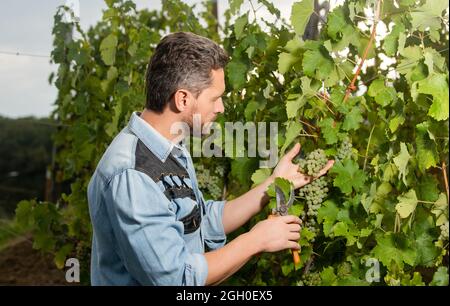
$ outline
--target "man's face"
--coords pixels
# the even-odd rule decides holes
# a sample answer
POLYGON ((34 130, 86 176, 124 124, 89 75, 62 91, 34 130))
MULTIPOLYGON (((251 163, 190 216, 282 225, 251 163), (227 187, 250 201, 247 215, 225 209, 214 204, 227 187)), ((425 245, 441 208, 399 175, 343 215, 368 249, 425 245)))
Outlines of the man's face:
POLYGON ((193 127, 193 121, 194 115, 201 115, 201 125, 202 129, 205 125, 209 125, 213 123, 218 115, 219 114, 224 112, 224 106, 222 100, 222 96, 225 90, 224 71, 222 68, 217 70, 212 70, 212 82, 211 86, 203 90, 193 104, 190 113, 186 119, 191 128, 193 127))

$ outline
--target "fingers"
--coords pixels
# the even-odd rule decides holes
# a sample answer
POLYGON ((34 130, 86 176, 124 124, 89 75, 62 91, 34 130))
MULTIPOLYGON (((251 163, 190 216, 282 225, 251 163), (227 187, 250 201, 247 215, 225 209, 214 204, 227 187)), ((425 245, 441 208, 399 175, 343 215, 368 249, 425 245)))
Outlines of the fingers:
POLYGON ((318 177, 322 176, 327 173, 330 168, 334 165, 335 161, 333 160, 328 160, 328 161, 324 168, 320 170, 319 175, 318 173, 318 177))
POLYGON ((298 241, 300 238, 300 233, 298 232, 290 232, 288 235, 288 240, 294 241, 298 241))
POLYGON ((288 243, 288 247, 289 249, 300 250, 300 246, 299 243, 293 241, 289 241, 288 243))
POLYGON ((313 177, 299 173, 299 174, 295 176, 292 180, 293 184, 295 188, 296 189, 301 187, 309 183, 313 180, 313 177))
POLYGON ((282 216, 278 218, 285 223, 291 223, 302 224, 302 222, 300 218, 296 216, 292 215, 288 215, 286 216, 282 216))
POLYGON ((293 223, 292 224, 288 224, 289 230, 292 232, 299 232, 301 230, 301 226, 299 224, 293 223))
POLYGON ((292 160, 300 151, 301 145, 298 143, 296 143, 292 149, 284 156, 290 160, 292 160))
POLYGON ((336 162, 333 160, 329 160, 323 169, 322 168, 317 176, 317 177, 308 176, 308 175, 300 173, 293 178, 292 181, 296 189, 301 187, 311 182, 315 179, 325 175, 334 164, 336 162))

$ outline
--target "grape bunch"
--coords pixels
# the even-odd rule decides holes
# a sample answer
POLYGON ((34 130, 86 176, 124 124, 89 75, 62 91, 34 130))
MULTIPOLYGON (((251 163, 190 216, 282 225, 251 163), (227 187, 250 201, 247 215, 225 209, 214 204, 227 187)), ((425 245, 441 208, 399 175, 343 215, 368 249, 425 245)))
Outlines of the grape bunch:
POLYGON ((337 271, 337 275, 339 278, 343 278, 346 276, 351 274, 352 273, 352 269, 351 264, 347 262, 344 262, 338 266, 337 271))
POLYGON ((317 224, 315 220, 317 216, 318 210, 320 208, 321 204, 326 197, 329 190, 327 184, 326 178, 322 176, 301 188, 299 192, 299 196, 305 198, 306 202, 306 209, 305 213, 306 220, 305 225, 312 233, 317 233, 317 224))
MULTIPOLYGON (((304 186, 299 189, 299 196, 305 199, 306 203, 305 209, 300 217, 305 221, 304 226, 311 232, 317 234, 318 228, 316 219, 318 210, 320 207, 323 201, 327 196, 329 190, 327 186, 328 184, 326 177, 322 176, 317 178, 310 183, 304 186)), ((323 169, 327 162, 328 161, 324 151, 322 149, 318 149, 308 154, 306 158, 298 160, 299 170, 303 173, 313 176, 317 176, 321 169, 323 169)))
POLYGON ((299 167, 301 172, 308 175, 313 176, 318 176, 319 173, 322 168, 326 165, 327 161, 328 161, 324 151, 321 149, 316 149, 308 154, 308 156, 304 159, 299 159, 298 162, 299 167))
POLYGON ((440 232, 439 240, 444 241, 442 242, 447 242, 449 239, 449 221, 446 221, 445 223, 440 226, 441 234, 440 232))
POLYGON ((317 272, 313 272, 311 273, 303 274, 301 279, 297 284, 300 286, 319 286, 321 283, 321 278, 319 273, 317 272))
POLYGON ((221 165, 218 165, 217 167, 216 165, 215 172, 218 176, 219 174, 219 177, 224 177, 225 173, 225 167, 221 165))
POLYGON ((346 159, 351 158, 352 154, 352 144, 349 138, 350 137, 346 137, 341 144, 337 151, 336 160, 337 161, 342 161, 346 159))
POLYGON ((221 179, 219 178, 224 176, 224 169, 222 166, 218 166, 215 172, 219 175, 217 176, 212 174, 210 170, 206 168, 201 164, 195 165, 198 185, 200 189, 206 190, 210 196, 215 199, 218 199, 222 197, 221 179))

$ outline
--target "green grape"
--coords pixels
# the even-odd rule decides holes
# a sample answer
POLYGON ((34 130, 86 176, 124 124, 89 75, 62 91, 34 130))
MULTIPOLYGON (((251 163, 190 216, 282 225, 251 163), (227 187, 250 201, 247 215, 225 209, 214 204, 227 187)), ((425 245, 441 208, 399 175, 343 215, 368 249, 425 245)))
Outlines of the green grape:
MULTIPOLYGON (((222 194, 221 181, 219 176, 212 175, 210 170, 206 168, 201 164, 195 166, 198 185, 200 189, 206 190, 211 197, 215 199, 221 198, 222 194)), ((218 172, 221 173, 224 171, 223 167, 219 166, 215 169, 217 174, 217 168, 219 169, 218 172)))
POLYGON ((351 274, 352 270, 350 263, 346 262, 344 262, 338 266, 337 271, 337 275, 342 278, 342 277, 346 277, 344 276, 351 274))
POLYGON ((307 286, 319 286, 321 283, 321 278, 319 273, 318 272, 314 272, 312 273, 308 273, 303 275, 301 281, 302 285, 307 286))
POLYGON ((338 161, 342 161, 346 159, 351 158, 352 154, 352 143, 351 143, 349 138, 347 136, 343 141, 338 149, 336 157, 337 162, 338 161))
POLYGON ((449 237, 449 221, 446 222, 440 226, 441 234, 440 232, 439 240, 443 241, 444 242, 448 241, 449 237))
MULTIPOLYGON (((299 196, 305 199, 305 211, 302 216, 306 228, 313 233, 318 233, 318 225, 316 221, 318 211, 322 203, 327 196, 329 190, 327 187, 328 183, 324 175, 315 179, 310 183, 304 186, 299 189, 299 196)), ((298 159, 299 171, 305 174, 317 177, 320 171, 324 168, 328 161, 324 151, 322 149, 318 149, 311 152, 303 159, 298 159)), ((314 242, 314 238, 312 238, 310 242, 314 242)))
POLYGON ((215 170, 216 174, 220 175, 219 176, 219 177, 223 177, 225 174, 225 168, 222 166, 217 166, 215 170))
POLYGON ((320 170, 325 166, 328 160, 325 154, 325 152, 321 149, 317 149, 309 153, 305 159, 298 159, 297 163, 301 172, 315 177, 319 174, 320 170))

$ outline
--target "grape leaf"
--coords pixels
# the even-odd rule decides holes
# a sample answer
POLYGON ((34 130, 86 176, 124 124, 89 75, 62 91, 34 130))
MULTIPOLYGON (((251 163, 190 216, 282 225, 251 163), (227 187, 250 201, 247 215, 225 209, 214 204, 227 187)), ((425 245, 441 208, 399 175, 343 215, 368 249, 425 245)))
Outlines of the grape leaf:
POLYGON ((419 198, 425 201, 433 201, 433 202, 437 200, 439 196, 439 192, 438 185, 439 183, 436 177, 430 174, 425 174, 425 175, 421 177, 416 188, 417 189, 419 198))
POLYGON ((413 28, 417 29, 421 31, 430 30, 436 30, 440 29, 441 25, 441 17, 442 11, 448 7, 448 0, 427 0, 422 6, 418 8, 413 12, 411 12, 411 21, 413 28))
POLYGON ((304 106, 307 100, 305 99, 303 93, 302 95, 298 95, 296 99, 291 99, 287 101, 286 106, 286 112, 288 119, 292 119, 292 118, 296 117, 298 109, 299 109, 303 106, 304 106))
POLYGON ((248 22, 248 13, 247 13, 236 19, 234 26, 234 32, 237 40, 241 38, 244 31, 244 29, 248 22))
POLYGON ((372 97, 374 97, 376 103, 382 106, 386 106, 390 104, 394 101, 396 100, 397 94, 394 88, 386 85, 384 79, 379 78, 379 79, 374 80, 371 84, 368 90, 368 95, 372 97))
POLYGON ((246 64, 240 61, 232 61, 226 66, 227 74, 228 78, 233 88, 236 89, 242 86, 247 81, 246 77, 247 73, 247 68, 246 64))
POLYGON ((326 286, 330 286, 337 285, 337 278, 334 272, 334 270, 332 266, 328 266, 330 267, 327 267, 320 272, 320 276, 322 280, 321 285, 326 286))
POLYGON ((449 90, 448 83, 446 79, 446 75, 442 74, 433 74, 427 78, 422 80, 418 82, 417 92, 425 94, 433 95, 433 102, 428 112, 430 116, 437 120, 445 120, 449 118, 449 98, 448 94, 449 90))
POLYGON ((400 152, 393 160, 399 171, 399 180, 401 177, 405 186, 409 186, 408 185, 406 178, 409 170, 407 166, 410 159, 411 159, 411 155, 410 155, 406 146, 405 143, 401 142, 400 147, 400 152))
POLYGON ((352 108, 350 112, 346 114, 345 119, 342 126, 342 129, 346 131, 355 130, 359 129, 360 125, 360 124, 363 120, 360 107, 356 106, 352 108))
POLYGON ((423 286, 426 284, 422 281, 422 277, 420 273, 418 272, 414 272, 412 278, 410 278, 410 275, 406 275, 404 276, 406 277, 402 278, 401 283, 402 286, 423 286))
POLYGON ((110 66, 114 64, 115 60, 117 44, 118 44, 118 39, 116 35, 114 34, 109 34, 108 36, 103 39, 100 45, 101 58, 106 65, 110 66))
POLYGON ((54 262, 58 269, 62 269, 64 268, 67 256, 72 252, 73 246, 72 244, 67 244, 60 248, 55 255, 55 257, 54 262))
POLYGON ((324 137, 327 144, 333 144, 337 142, 338 140, 339 128, 340 130, 341 123, 335 121, 331 118, 327 118, 323 120, 318 124, 321 129, 321 132, 324 137))
MULTIPOLYGON (((332 50, 337 51, 342 50, 347 47, 351 44, 359 49, 361 47, 364 48, 367 46, 367 42, 362 40, 363 38, 359 36, 359 31, 353 27, 351 21, 347 18, 344 7, 341 6, 334 9, 327 17, 327 31, 328 35, 332 38, 333 42, 332 50)), ((374 54, 372 47, 368 55, 368 58, 372 58, 374 54)))
POLYGON ((303 40, 299 39, 298 37, 294 37, 294 38, 288 41, 285 46, 284 49, 290 53, 294 55, 299 56, 301 52, 304 45, 304 44, 303 40))
POLYGON ((272 197, 276 197, 275 185, 276 186, 278 186, 284 194, 286 201, 288 200, 290 196, 290 192, 292 184, 291 181, 288 180, 280 177, 276 177, 274 181, 269 185, 267 190, 267 194, 272 197))
POLYGON ((242 184, 245 185, 249 185, 249 183, 248 179, 250 175, 250 173, 253 173, 257 167, 257 161, 248 157, 239 157, 234 159, 231 163, 231 172, 234 177, 242 184))
POLYGON ((437 286, 448 286, 449 284, 449 274, 448 267, 442 266, 440 267, 439 267, 435 273, 434 273, 432 281, 431 280, 430 285, 437 286))
POLYGON ((294 140, 298 135, 302 129, 302 124, 296 121, 291 121, 288 126, 286 130, 285 139, 285 141, 281 149, 281 154, 285 154, 284 153, 287 148, 294 140))
POLYGON ((307 50, 304 54, 302 64, 305 75, 316 78, 320 80, 324 80, 329 78, 334 69, 334 63, 330 57, 320 48, 320 49, 311 50, 307 50))
POLYGON ((294 3, 292 7, 290 20, 296 34, 300 36, 303 36, 307 24, 309 20, 311 15, 314 11, 314 0, 302 0, 302 1, 294 3))
POLYGON ((417 256, 415 250, 411 248, 409 241, 404 237, 400 234, 396 234, 390 232, 378 235, 376 238, 377 243, 376 247, 372 251, 374 256, 380 260, 386 267, 390 267, 393 260, 402 270, 405 262, 410 265, 414 265, 417 256))
POLYGON ((447 197, 444 193, 440 193, 438 198, 435 203, 434 203, 432 208, 431 213, 435 215, 436 219, 436 226, 440 226, 446 222, 448 221, 448 202, 447 197))
POLYGON ((398 49, 399 45, 399 39, 400 33, 404 33, 405 31, 405 27, 403 23, 399 22, 394 25, 394 26, 391 32, 385 37, 383 45, 383 48, 388 56, 394 56, 396 53, 398 49))
POLYGON ((435 241, 438 235, 433 234, 434 222, 428 218, 428 213, 424 214, 422 209, 422 211, 418 211, 417 218, 416 218, 412 229, 414 233, 415 239, 415 249, 417 250, 417 254, 416 261, 415 265, 419 266, 432 267, 435 259, 439 254, 439 249, 435 245, 433 241, 435 241))
POLYGON ((436 165, 439 161, 439 157, 437 152, 436 143, 430 138, 429 129, 429 122, 424 122, 416 125, 416 136, 415 140, 417 148, 416 157, 418 164, 420 170, 425 170, 436 165))
POLYGON ((334 223, 337 217, 339 210, 335 203, 331 200, 326 200, 321 206, 318 210, 317 219, 320 224, 324 221, 329 221, 334 223))
POLYGON ((235 14, 240 8, 243 3, 244 0, 230 0, 229 3, 230 10, 232 14, 235 14))
POLYGON ((399 202, 395 207, 401 218, 406 218, 413 212, 414 212, 417 206, 418 200, 414 189, 411 189, 405 194, 398 196, 397 198, 399 202))
POLYGON ((346 222, 341 221, 336 223, 333 227, 333 231, 335 236, 341 236, 345 237, 347 241, 346 244, 348 246, 354 245, 357 240, 355 236, 359 235, 359 231, 355 230, 354 226, 353 225, 350 229, 346 222))
POLYGON ((389 128, 392 134, 393 133, 401 126, 405 121, 405 117, 402 115, 398 115, 394 117, 389 121, 389 128))
POLYGON ((261 183, 267 179, 270 175, 271 174, 271 170, 268 168, 262 168, 257 170, 256 170, 251 177, 252 182, 253 180, 254 185, 257 185, 261 183))
POLYGON ((351 194, 352 190, 359 191, 363 186, 366 179, 366 175, 363 171, 359 169, 358 164, 354 161, 350 159, 346 159, 343 164, 338 162, 331 168, 330 173, 338 175, 334 179, 333 185, 339 188, 342 192, 346 194, 351 194))
POLYGON ((403 48, 399 42, 399 52, 403 58, 399 62, 397 66, 397 70, 400 74, 404 74, 408 82, 411 83, 413 82, 413 77, 412 79, 413 74, 418 68, 419 61, 423 58, 423 54, 421 49, 417 46, 410 46, 403 48))
POLYGON ((278 71, 282 74, 284 74, 288 72, 293 65, 297 63, 300 59, 300 58, 290 53, 283 52, 279 54, 278 65, 278 71))

